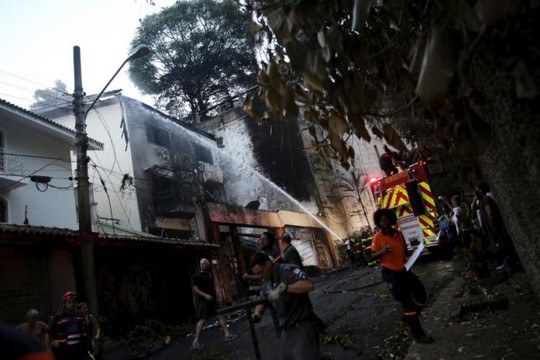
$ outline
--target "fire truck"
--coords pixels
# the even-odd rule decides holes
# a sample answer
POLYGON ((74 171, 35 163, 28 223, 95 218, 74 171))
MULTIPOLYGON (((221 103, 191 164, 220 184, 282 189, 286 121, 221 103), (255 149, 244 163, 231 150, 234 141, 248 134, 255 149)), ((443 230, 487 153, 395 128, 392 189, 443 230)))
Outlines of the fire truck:
POLYGON ((439 215, 436 199, 433 195, 429 181, 428 165, 423 161, 411 165, 407 170, 379 179, 373 179, 369 182, 369 186, 376 202, 379 208, 393 209, 396 213, 398 220, 398 224, 403 234, 408 245, 415 239, 420 241, 424 240, 426 247, 430 247, 438 245, 437 226, 439 215))

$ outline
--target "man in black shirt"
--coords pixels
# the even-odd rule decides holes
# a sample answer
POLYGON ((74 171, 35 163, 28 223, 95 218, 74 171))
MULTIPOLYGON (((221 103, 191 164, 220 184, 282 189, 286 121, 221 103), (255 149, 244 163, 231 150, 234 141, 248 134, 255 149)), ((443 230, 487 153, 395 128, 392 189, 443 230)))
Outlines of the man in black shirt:
MULTIPOLYGON (((200 271, 193 276, 192 280, 193 288, 193 292, 196 298, 197 316, 199 320, 196 325, 196 334, 192 345, 194 349, 201 350, 204 346, 199 342, 200 334, 205 322, 208 318, 216 315, 217 302, 213 276, 210 267, 210 261, 204 258, 200 260, 200 271)), ((234 340, 237 336, 229 331, 224 315, 218 315, 218 319, 220 323, 224 333, 226 341, 234 340)))

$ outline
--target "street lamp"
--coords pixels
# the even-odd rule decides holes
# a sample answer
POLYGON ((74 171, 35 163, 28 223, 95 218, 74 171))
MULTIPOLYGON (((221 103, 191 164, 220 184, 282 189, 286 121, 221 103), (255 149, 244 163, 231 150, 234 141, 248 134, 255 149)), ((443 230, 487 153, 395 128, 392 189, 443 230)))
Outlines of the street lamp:
POLYGON ((97 314, 98 310, 93 245, 91 226, 91 215, 89 189, 88 166, 88 158, 87 154, 88 146, 88 139, 86 131, 86 116, 113 80, 128 61, 140 58, 150 53, 148 46, 142 45, 135 49, 121 65, 98 95, 94 99, 90 106, 85 111, 82 83, 80 52, 79 46, 74 46, 73 50, 74 70, 74 81, 75 87, 73 96, 74 98, 73 102, 75 119, 76 141, 77 161, 77 174, 76 178, 78 182, 77 190, 79 231, 80 255, 83 294, 88 304, 90 312, 97 314))

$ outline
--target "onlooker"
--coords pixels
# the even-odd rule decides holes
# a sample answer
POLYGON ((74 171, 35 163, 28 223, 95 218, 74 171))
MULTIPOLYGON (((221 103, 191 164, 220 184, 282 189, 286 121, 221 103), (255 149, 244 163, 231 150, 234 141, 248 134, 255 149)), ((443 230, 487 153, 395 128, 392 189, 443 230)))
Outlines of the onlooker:
POLYGON ((87 338, 89 339, 89 350, 93 355, 95 348, 95 342, 100 339, 101 332, 98 321, 94 315, 88 312, 88 306, 84 301, 78 304, 77 308, 80 312, 82 316, 85 326, 87 334, 87 338))
POLYGON ((282 236, 282 241, 284 248, 282 254, 282 259, 284 263, 288 263, 293 264, 297 266, 301 269, 303 269, 302 259, 298 251, 292 244, 292 239, 290 234, 286 233, 282 236))
POLYGON ((43 344, 45 348, 49 348, 49 338, 48 331, 49 333, 49 328, 47 324, 39 320, 39 312, 35 309, 30 309, 26 315, 27 321, 16 328, 20 330, 33 338, 43 344))
MULTIPOLYGON (((198 321, 196 325, 196 331, 195 338, 192 344, 193 348, 199 350, 203 349, 204 345, 199 341, 201 332, 205 322, 209 317, 216 316, 217 304, 214 280, 211 271, 209 259, 204 258, 200 260, 200 271, 195 274, 192 279, 193 290, 196 300, 197 313, 198 321)), ((229 331, 224 315, 217 315, 218 319, 223 330, 226 342, 236 339, 237 336, 229 331)))
POLYGON ((63 309, 51 319, 51 323, 49 324, 51 340, 51 348, 56 360, 91 360, 88 345, 89 344, 83 318, 80 312, 76 311, 76 293, 69 291, 62 296, 63 309))
POLYGON ((419 319, 419 313, 425 305, 427 295, 424 286, 415 274, 411 270, 407 271, 405 267, 405 260, 407 252, 407 247, 402 233, 394 228, 397 223, 396 215, 394 211, 389 209, 378 209, 374 215, 374 222, 380 230, 374 237, 372 245, 372 258, 381 260, 382 276, 395 300, 396 300, 402 305, 408 325, 416 342, 425 344, 432 343, 434 340, 424 332, 419 319))
POLYGON ((351 239, 349 238, 347 238, 345 242, 346 252, 349 257, 350 266, 353 267, 357 266, 356 265, 356 257, 353 249, 353 245, 351 239))
POLYGON ((4 323, 0 322, 0 343, 1 359, 10 360, 55 360, 53 356, 42 343, 37 341, 31 336, 29 336, 18 330, 4 323))
MULTIPOLYGON (((303 271, 293 264, 281 264, 271 261, 267 254, 260 252, 255 254, 250 263, 250 267, 253 273, 262 277, 265 281, 260 295, 260 299, 266 299, 270 302, 275 304, 282 329, 281 340, 281 355, 283 360, 315 360, 320 359, 319 344, 319 335, 317 329, 317 318, 313 311, 313 307, 308 294, 314 289, 314 285, 303 271)), ((261 304, 256 307, 253 316, 254 322, 258 322, 267 305, 261 304)))
POLYGON ((453 195, 451 201, 451 205, 445 197, 441 196, 439 198, 451 211, 451 218, 455 231, 457 235, 460 240, 460 245, 467 249, 470 247, 472 239, 471 234, 473 230, 473 225, 470 219, 467 207, 462 203, 460 195, 453 195))
POLYGON ((497 270, 510 271, 519 266, 519 258, 511 239, 506 229, 501 213, 493 195, 490 191, 488 183, 482 183, 478 185, 477 190, 481 198, 479 203, 480 213, 483 219, 482 230, 486 236, 490 239, 490 247, 498 262, 497 270))

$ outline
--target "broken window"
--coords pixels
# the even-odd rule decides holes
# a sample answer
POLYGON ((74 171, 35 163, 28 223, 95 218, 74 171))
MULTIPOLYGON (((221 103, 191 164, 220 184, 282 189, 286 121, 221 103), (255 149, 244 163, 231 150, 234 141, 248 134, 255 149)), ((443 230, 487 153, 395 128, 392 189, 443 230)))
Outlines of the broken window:
POLYGON ((153 199, 156 206, 173 202, 175 202, 175 193, 174 184, 173 180, 167 177, 156 175, 153 179, 153 199))
POLYGON ((209 148, 196 143, 194 144, 195 150, 195 152, 197 160, 208 164, 213 165, 213 161, 212 152, 209 148))
POLYGON ((148 142, 161 146, 165 148, 170 149, 170 139, 168 130, 161 129, 151 125, 147 124, 146 127, 146 133, 148 142))

